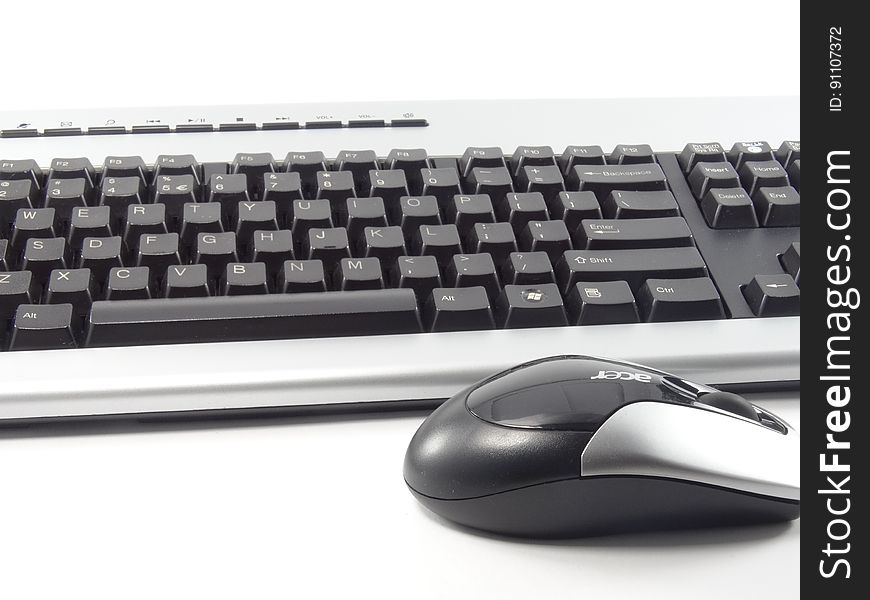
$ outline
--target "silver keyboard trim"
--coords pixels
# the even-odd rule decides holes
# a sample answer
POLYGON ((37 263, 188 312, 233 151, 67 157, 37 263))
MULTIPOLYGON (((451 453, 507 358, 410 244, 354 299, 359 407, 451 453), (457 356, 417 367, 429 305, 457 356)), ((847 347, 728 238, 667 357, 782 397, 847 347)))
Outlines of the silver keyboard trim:
POLYGON ((0 421, 18 419, 275 407, 304 407, 403 400, 444 399, 482 378, 525 361, 558 354, 588 354, 641 363, 704 384, 725 384, 800 380, 800 317, 777 318, 659 323, 355 337, 13 352, 0 352, 0 421))

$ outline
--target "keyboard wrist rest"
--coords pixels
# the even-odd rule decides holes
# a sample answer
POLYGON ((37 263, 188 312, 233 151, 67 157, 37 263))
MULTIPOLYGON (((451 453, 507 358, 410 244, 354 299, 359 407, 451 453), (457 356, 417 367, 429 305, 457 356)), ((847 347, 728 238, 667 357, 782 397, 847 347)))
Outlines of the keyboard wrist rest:
POLYGON ((528 329, 392 335, 336 339, 332 338, 97 348, 11 352, 3 354, 4 372, 15 374, 0 383, 0 422, 48 417, 116 415, 275 407, 305 407, 407 400, 441 400, 485 376, 535 358, 561 354, 587 354, 635 361, 709 385, 798 381, 800 377, 800 317, 771 318, 528 329))

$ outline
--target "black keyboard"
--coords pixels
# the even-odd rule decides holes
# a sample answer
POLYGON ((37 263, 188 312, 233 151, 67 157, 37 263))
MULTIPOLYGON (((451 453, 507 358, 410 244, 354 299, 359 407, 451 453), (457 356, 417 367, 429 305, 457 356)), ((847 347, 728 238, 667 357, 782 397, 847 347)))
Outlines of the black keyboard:
POLYGON ((647 145, 619 145, 608 152, 597 146, 570 146, 558 152, 547 146, 520 146, 507 155, 498 147, 471 147, 454 156, 430 156, 425 149, 396 149, 381 157, 368 150, 343 151, 332 157, 317 151, 290 151, 282 160, 267 153, 240 153, 226 162, 198 162, 194 155, 161 155, 151 162, 137 156, 108 156, 99 166, 84 158, 57 158, 44 165, 28 159, 0 159, 0 334, 3 350, 24 350, 576 326, 799 315, 800 143, 787 140, 777 147, 764 142, 736 143, 729 149, 717 143, 688 143, 681 152, 656 152, 647 145))

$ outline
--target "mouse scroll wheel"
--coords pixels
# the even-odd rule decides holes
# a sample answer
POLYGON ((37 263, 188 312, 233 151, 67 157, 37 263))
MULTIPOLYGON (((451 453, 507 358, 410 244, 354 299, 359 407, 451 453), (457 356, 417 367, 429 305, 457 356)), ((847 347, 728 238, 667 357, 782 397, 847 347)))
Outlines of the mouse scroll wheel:
POLYGON ((752 405, 742 397, 732 393, 720 391, 716 391, 701 395, 697 398, 696 402, 723 410, 741 416, 751 419, 755 421, 760 421, 758 414, 752 405))

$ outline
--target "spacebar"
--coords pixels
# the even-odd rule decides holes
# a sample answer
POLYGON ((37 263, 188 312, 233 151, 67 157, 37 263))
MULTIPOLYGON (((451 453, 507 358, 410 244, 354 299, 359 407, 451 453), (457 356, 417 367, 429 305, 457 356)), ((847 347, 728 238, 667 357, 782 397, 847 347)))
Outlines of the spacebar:
POLYGON ((155 344, 351 336, 405 333, 418 333, 422 331, 414 292, 410 288, 356 291, 190 298, 176 298, 141 300, 98 301, 93 304, 86 327, 85 346, 89 347, 155 344))

